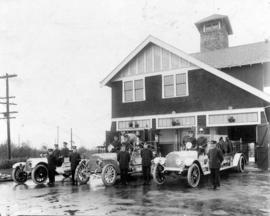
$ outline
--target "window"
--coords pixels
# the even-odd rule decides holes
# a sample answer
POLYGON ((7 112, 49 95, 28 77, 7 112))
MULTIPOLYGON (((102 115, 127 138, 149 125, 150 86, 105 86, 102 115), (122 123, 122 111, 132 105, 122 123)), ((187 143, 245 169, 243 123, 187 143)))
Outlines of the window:
POLYGON ((164 97, 173 97, 174 95, 174 75, 167 75, 169 76, 164 76, 164 97))
POLYGON ((151 119, 141 119, 143 120, 138 120, 122 121, 118 121, 117 129, 118 131, 129 130, 141 130, 148 129, 152 127, 151 123, 151 119))
POLYGON ((141 101, 145 100, 145 92, 144 83, 144 79, 137 79, 139 80, 125 81, 123 83, 123 102, 130 102, 141 101))
POLYGON ((213 23, 205 24, 203 27, 203 32, 208 32, 213 31, 217 29, 220 29, 220 22, 215 22, 213 23))
POLYGON ((163 98, 180 97, 187 96, 188 94, 187 76, 187 72, 183 73, 167 75, 163 76, 163 98))

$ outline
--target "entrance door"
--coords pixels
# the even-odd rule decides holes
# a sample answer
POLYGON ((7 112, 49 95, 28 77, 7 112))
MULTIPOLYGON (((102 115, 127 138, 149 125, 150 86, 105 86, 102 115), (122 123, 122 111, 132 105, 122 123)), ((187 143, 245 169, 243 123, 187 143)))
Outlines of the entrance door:
POLYGON ((258 125, 257 128, 257 137, 256 156, 256 161, 259 168, 262 169, 267 170, 270 164, 269 144, 270 142, 270 128, 268 124, 264 124, 262 125, 258 125))

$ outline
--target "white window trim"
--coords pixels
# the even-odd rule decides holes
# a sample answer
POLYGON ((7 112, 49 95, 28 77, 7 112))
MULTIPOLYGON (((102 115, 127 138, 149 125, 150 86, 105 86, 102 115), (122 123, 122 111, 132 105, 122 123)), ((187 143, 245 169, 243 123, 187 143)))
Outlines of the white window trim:
POLYGON ((209 115, 225 115, 232 114, 230 115, 237 114, 252 113, 252 111, 244 110, 246 111, 238 112, 229 112, 219 113, 207 114, 206 117, 206 126, 209 127, 213 127, 230 126, 239 126, 244 125, 242 126, 247 125, 256 125, 261 124, 261 111, 254 111, 254 113, 257 113, 258 117, 258 118, 256 122, 251 122, 239 123, 235 122, 237 123, 230 123, 230 122, 222 124, 209 124, 209 115))
POLYGON ((175 129, 180 128, 187 128, 196 127, 197 125, 197 115, 183 115, 179 114, 181 115, 177 114, 179 115, 173 115, 166 117, 165 118, 165 119, 170 118, 178 118, 176 117, 180 118, 189 117, 194 117, 194 121, 195 120, 193 125, 181 125, 166 127, 159 127, 158 120, 160 119, 164 119, 164 117, 159 118, 155 118, 156 120, 156 128, 159 129, 170 129, 177 128, 175 129))
POLYGON ((131 103, 145 101, 146 96, 145 95, 145 78, 143 77, 136 79, 123 79, 122 82, 122 103, 131 103), (143 99, 141 100, 135 100, 135 86, 134 84, 136 80, 140 80, 142 79, 143 81, 143 99), (131 101, 125 101, 124 83, 129 81, 132 81, 132 91, 133 89, 132 93, 133 91, 132 97, 133 95, 133 100, 131 101))
POLYGON ((189 92, 188 75, 188 70, 186 69, 182 69, 178 70, 174 70, 173 72, 164 74, 162 76, 162 99, 176 98, 181 97, 185 97, 189 96, 189 92), (185 95, 177 96, 176 95, 176 75, 180 74, 184 74, 185 72, 186 76, 186 93, 185 95), (173 82, 174 80, 174 96, 169 97, 165 97, 164 81, 164 77, 169 75, 173 75, 174 79, 173 82))
POLYGON ((126 118, 123 120, 124 119, 120 120, 117 120, 116 123, 116 131, 139 131, 147 129, 152 129, 152 118, 126 118), (131 128, 123 129, 119 129, 119 122, 122 121, 138 121, 140 120, 149 120, 150 125, 148 125, 148 128, 141 128, 143 127, 137 128, 131 128))

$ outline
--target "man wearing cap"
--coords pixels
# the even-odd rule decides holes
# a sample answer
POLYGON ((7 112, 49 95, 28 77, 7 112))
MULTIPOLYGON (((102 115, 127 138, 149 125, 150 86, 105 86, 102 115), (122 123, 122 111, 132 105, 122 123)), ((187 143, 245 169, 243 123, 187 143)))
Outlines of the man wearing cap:
POLYGON ((69 153, 69 148, 67 147, 68 143, 67 142, 63 142, 63 148, 61 150, 61 156, 65 158, 65 157, 69 157, 70 151, 69 153))
POLYGON ((148 148, 148 144, 145 141, 144 146, 145 147, 141 150, 142 164, 142 168, 144 181, 144 185, 148 185, 150 181, 151 164, 151 160, 153 159, 153 155, 152 151, 148 148))
POLYGON ((72 176, 72 183, 73 185, 77 184, 77 181, 75 181, 75 172, 76 168, 79 163, 81 158, 79 152, 78 154, 76 146, 72 146, 72 153, 70 155, 71 170, 72 176))
POLYGON ((113 152, 119 152, 121 147, 121 141, 120 143, 119 139, 117 135, 114 135, 114 139, 112 143, 113 148, 112 151, 113 152))
POLYGON ((209 161, 209 166, 211 177, 211 181, 213 185, 213 189, 215 190, 216 188, 220 186, 220 174, 219 172, 221 164, 223 160, 223 154, 221 149, 217 148, 216 143, 216 141, 211 141, 210 148, 210 149, 207 155, 208 155, 209 161))
POLYGON ((56 158, 53 153, 53 149, 49 148, 51 149, 48 149, 47 162, 48 160, 48 175, 49 181, 48 185, 51 186, 53 186, 55 182, 55 175, 56 165, 57 161, 56 158))

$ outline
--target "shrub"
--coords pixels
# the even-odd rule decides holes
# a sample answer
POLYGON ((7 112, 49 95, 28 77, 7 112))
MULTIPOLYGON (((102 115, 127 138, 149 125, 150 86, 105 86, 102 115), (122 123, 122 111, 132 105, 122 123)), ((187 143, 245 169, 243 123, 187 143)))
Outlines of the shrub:
POLYGON ((12 165, 18 162, 25 162, 27 158, 15 158, 11 159, 6 159, 0 160, 0 169, 8 169, 12 168, 12 165))

